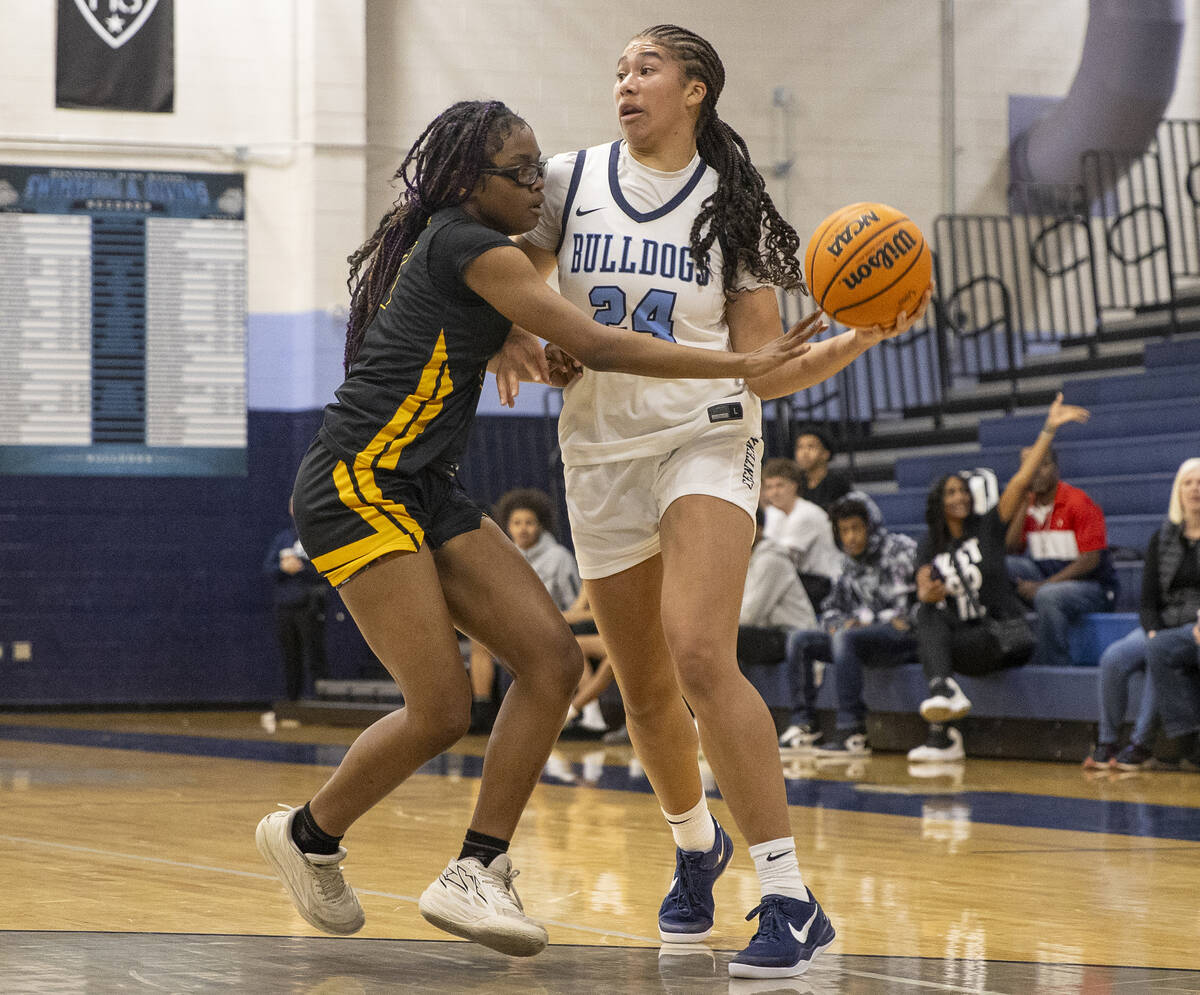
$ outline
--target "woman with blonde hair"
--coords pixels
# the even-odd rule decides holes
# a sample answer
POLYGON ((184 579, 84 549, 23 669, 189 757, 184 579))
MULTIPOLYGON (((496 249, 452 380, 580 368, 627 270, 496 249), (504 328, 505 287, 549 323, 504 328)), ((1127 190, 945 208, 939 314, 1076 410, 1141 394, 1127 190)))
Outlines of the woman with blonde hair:
POLYGON ((1200 626, 1200 458, 1190 458, 1181 465, 1173 483, 1167 519, 1150 541, 1144 568, 1142 623, 1148 635, 1146 650, 1148 671, 1153 684, 1165 735, 1176 743, 1172 753, 1187 767, 1200 771, 1200 637, 1196 634, 1200 626), (1149 593, 1161 608, 1152 616, 1146 611, 1149 593))

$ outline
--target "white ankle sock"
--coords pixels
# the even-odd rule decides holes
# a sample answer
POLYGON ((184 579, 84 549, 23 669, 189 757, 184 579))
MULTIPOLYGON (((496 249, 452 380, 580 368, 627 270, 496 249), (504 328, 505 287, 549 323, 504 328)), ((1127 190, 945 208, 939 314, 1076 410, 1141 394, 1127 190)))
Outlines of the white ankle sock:
POLYGON ((798 866, 794 838, 781 838, 750 846, 749 852, 753 859, 760 883, 761 895, 778 894, 808 902, 809 896, 798 866))
POLYGON ((712 849, 715 842, 715 827, 707 806, 706 796, 702 795, 698 803, 686 812, 677 815, 669 813, 664 809, 663 813, 669 824, 677 847, 683 850, 704 852, 712 849))

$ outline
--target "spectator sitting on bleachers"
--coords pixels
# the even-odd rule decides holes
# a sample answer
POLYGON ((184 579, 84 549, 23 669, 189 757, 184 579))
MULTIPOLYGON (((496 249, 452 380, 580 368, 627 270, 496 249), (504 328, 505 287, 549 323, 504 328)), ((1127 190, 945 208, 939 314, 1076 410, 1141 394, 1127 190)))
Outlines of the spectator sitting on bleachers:
POLYGON ((916 662, 917 644, 908 616, 914 604, 916 543, 911 537, 886 530, 878 506, 864 493, 853 490, 834 503, 829 511, 843 558, 841 573, 823 604, 819 628, 794 632, 788 639, 788 671, 794 707, 791 724, 779 741, 782 749, 797 749, 820 738, 814 735, 816 690, 813 675, 815 660, 827 660, 826 679, 833 675, 838 699, 836 734, 829 742, 817 745, 817 753, 825 758, 866 756, 871 753, 866 734, 866 707, 862 699, 863 666, 889 666, 916 662))
POLYGON ((812 604, 819 606, 827 595, 840 569, 841 556, 834 541, 832 529, 827 513, 820 507, 797 496, 804 475, 797 463, 785 458, 772 458, 764 462, 762 474, 762 494, 766 503, 764 535, 783 544, 787 549, 812 604))
POLYGON ((597 628, 586 591, 581 589, 576 599, 563 613, 583 653, 585 661, 584 674, 569 706, 562 738, 573 739, 594 739, 602 737, 609 730, 600 706, 600 697, 615 680, 607 650, 597 628))
POLYGON ((918 552, 917 595, 920 602, 916 622, 920 660, 929 685, 929 696, 920 705, 921 716, 931 723, 927 743, 908 752, 912 762, 953 762, 965 758, 960 731, 945 724, 963 718, 972 705, 952 676, 954 671, 975 676, 1027 663, 1030 649, 1005 651, 984 621, 1023 619, 1025 608, 1005 570, 1005 548, 1008 523, 1024 508, 1026 491, 1058 428, 1069 421, 1085 422, 1090 414, 1083 408, 1064 404, 1060 393, 1049 409, 1044 426, 1033 446, 1024 452, 1021 464, 993 507, 982 514, 976 512, 966 482, 956 474, 936 481, 927 498, 926 517, 929 531, 918 552))
POLYGON ((756 529, 739 616, 737 655, 741 666, 764 664, 775 665, 784 660, 789 637, 794 631, 812 628, 816 623, 815 611, 795 569, 790 553, 781 543, 764 536, 765 510, 760 507, 756 512, 756 529))
MULTIPOLYGON (((1069 629, 1087 614, 1113 609, 1117 583, 1108 547, 1104 513, 1084 491, 1060 480, 1056 451, 1050 446, 1033 470, 1023 515, 1019 509, 1008 524, 1007 547, 1009 554, 1006 568, 1022 599, 1035 609, 1037 643, 1032 662, 1042 666, 1069 666, 1072 662, 1068 639, 1069 629)), ((1028 449, 1022 451, 1022 460, 1028 456, 1028 449)))
MULTIPOLYGON (((553 515, 549 497, 543 491, 532 488, 522 488, 506 492, 496 503, 493 518, 509 536, 536 572, 560 610, 565 610, 574 602, 580 591, 581 583, 573 555, 555 539, 552 531, 553 515)), ((473 696, 470 727, 471 732, 490 732, 498 710, 494 659, 490 651, 480 643, 471 640, 469 668, 473 696)))
POLYGON ((796 571, 790 550, 781 543, 766 536, 764 527, 766 512, 760 507, 756 512, 756 532, 748 566, 738 626, 779 629, 809 628, 816 624, 816 614, 796 571))
POLYGON ((1156 613, 1142 609, 1142 623, 1147 632, 1146 657, 1165 736, 1173 741, 1171 752, 1163 765, 1200 770, 1200 587, 1200 458, 1191 458, 1182 463, 1173 484, 1166 523, 1150 538, 1144 570, 1143 588, 1160 607, 1156 613))
MULTIPOLYGON (((1184 557, 1164 568, 1170 575, 1163 584, 1163 549, 1174 550, 1181 542, 1186 551, 1188 502, 1197 500, 1193 492, 1200 492, 1200 459, 1190 459, 1180 467, 1173 486, 1168 515, 1159 532, 1151 538, 1143 574, 1139 626, 1107 647, 1100 656, 1099 709, 1100 719, 1096 747, 1083 763, 1088 768, 1141 769, 1153 759, 1153 738, 1158 698, 1147 659, 1150 639, 1171 626, 1166 620, 1169 611, 1172 622, 1184 618, 1184 627, 1193 616, 1188 606, 1189 585, 1184 557), (1129 743, 1118 752, 1117 745, 1128 702, 1128 685, 1134 673, 1145 671, 1142 695, 1129 743)), ((1192 596, 1200 603, 1200 566, 1192 564, 1192 596)), ((1200 520, 1193 521, 1191 531, 1200 536, 1200 520)), ((1185 650, 1187 640, 1178 640, 1185 650)))
POLYGON ((798 497, 817 505, 827 512, 835 502, 851 490, 852 484, 848 476, 841 471, 828 468, 834 452, 834 444, 828 431, 816 425, 804 425, 797 432, 794 445, 794 458, 802 473, 798 491, 798 497))

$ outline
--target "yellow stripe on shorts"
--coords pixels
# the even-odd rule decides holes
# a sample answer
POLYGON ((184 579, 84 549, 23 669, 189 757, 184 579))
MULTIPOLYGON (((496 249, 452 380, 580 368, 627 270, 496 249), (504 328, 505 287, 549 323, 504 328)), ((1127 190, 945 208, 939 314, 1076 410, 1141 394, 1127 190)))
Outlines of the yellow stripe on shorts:
POLYGON ((424 366, 415 391, 404 399, 388 422, 353 460, 353 474, 345 461, 339 462, 333 470, 333 478, 341 503, 355 512, 374 530, 375 534, 313 558, 312 564, 335 586, 343 582, 368 563, 391 551, 417 552, 425 534, 403 505, 385 498, 375 479, 375 468, 394 470, 405 447, 421 435, 443 407, 445 398, 453 388, 443 329, 439 334, 428 362, 424 366))
POLYGON ((356 466, 353 479, 345 461, 339 461, 331 472, 340 499, 346 507, 356 512, 377 533, 312 558, 313 566, 335 586, 343 582, 368 563, 391 551, 417 552, 424 537, 423 531, 403 505, 385 499, 380 491, 369 466, 356 466))

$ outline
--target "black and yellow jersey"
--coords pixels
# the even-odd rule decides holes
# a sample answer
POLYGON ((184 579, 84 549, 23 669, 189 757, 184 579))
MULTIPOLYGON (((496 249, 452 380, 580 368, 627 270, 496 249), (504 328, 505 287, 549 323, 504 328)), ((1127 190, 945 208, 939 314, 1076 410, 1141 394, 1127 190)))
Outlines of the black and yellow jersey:
POLYGON ((468 264, 486 250, 513 244, 506 236, 477 222, 458 206, 436 212, 402 263, 399 272, 368 328, 349 374, 325 412, 319 438, 346 462, 387 471, 411 472, 434 463, 456 463, 465 449, 488 362, 500 348, 512 323, 466 286, 461 275, 468 264))

